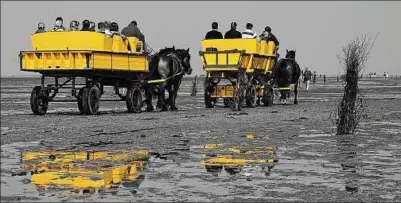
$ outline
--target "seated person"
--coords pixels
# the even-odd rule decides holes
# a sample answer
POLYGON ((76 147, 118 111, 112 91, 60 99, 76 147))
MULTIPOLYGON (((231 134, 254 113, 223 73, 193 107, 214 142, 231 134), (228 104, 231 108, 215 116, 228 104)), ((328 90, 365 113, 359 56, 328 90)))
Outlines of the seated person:
POLYGON ((98 29, 95 31, 101 33, 105 33, 106 28, 106 24, 103 22, 99 22, 98 25, 98 29))
POLYGON ((35 34, 39 33, 46 32, 45 29, 45 24, 43 22, 39 22, 38 24, 38 28, 35 33, 35 34))
POLYGON ((64 31, 66 30, 64 26, 63 25, 63 18, 61 17, 57 17, 56 20, 55 25, 52 31, 64 31))
POLYGON ((242 34, 238 31, 236 30, 237 26, 237 23, 236 22, 232 22, 231 25, 231 29, 225 33, 224 38, 227 39, 242 38, 242 34))
POLYGON ((79 31, 79 25, 80 23, 78 21, 74 20, 72 22, 71 20, 69 31, 79 31))
POLYGON ((117 23, 116 22, 112 22, 110 25, 110 31, 112 34, 116 34, 117 32, 117 35, 119 31, 119 27, 117 23))
POLYGON ((90 31, 90 21, 88 20, 84 20, 82 23, 82 27, 81 31, 90 31))
POLYGON ((107 21, 104 22, 105 26, 105 30, 104 33, 105 33, 108 38, 109 36, 109 38, 113 36, 113 34, 110 30, 111 24, 111 22, 107 21))
POLYGON ((96 24, 94 22, 90 21, 90 31, 96 31, 96 24))
POLYGON ((257 36, 257 34, 251 29, 253 29, 253 25, 252 23, 248 23, 246 24, 246 28, 242 33, 242 38, 256 38, 257 36))
POLYGON ((205 37, 205 39, 223 39, 222 33, 218 31, 218 24, 217 22, 213 22, 212 25, 212 30, 207 33, 205 37))
POLYGON ((280 46, 279 45, 279 42, 275 36, 271 32, 271 28, 268 26, 266 26, 264 31, 263 32, 260 36, 261 40, 266 40, 267 42, 272 41, 274 42, 276 47, 280 46))
POLYGON ((145 43, 145 38, 144 36, 139 29, 136 21, 132 21, 128 26, 122 29, 121 34, 125 36, 126 37, 135 37, 137 38, 144 43, 145 43))

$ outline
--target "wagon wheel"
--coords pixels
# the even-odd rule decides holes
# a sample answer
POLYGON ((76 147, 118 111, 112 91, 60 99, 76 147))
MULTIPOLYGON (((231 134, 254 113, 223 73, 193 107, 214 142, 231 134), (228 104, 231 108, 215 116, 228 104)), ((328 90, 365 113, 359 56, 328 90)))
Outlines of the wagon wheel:
POLYGON ((273 104, 274 94, 272 86, 266 83, 264 86, 262 101, 264 104, 264 106, 272 106, 273 104))
POLYGON ((49 92, 46 90, 42 90, 42 87, 40 86, 35 86, 32 91, 31 93, 30 102, 32 112, 36 115, 42 115, 46 114, 48 108, 49 96, 49 92))
POLYGON ((133 113, 139 113, 141 112, 142 104, 142 93, 140 88, 136 87, 133 86, 128 89, 126 97, 126 103, 128 111, 128 112, 133 113))
POLYGON ((100 95, 101 97, 100 90, 95 86, 91 86, 93 87, 87 87, 83 88, 82 97, 82 105, 84 113, 89 115, 93 115, 98 113, 99 109, 100 95))
POLYGON ((258 99, 257 97, 257 93, 255 85, 251 85, 247 88, 246 95, 246 103, 248 107, 254 108, 256 105, 258 99))
POLYGON ((205 88, 204 99, 206 108, 214 108, 215 104, 216 104, 217 100, 216 98, 212 98, 211 95, 213 91, 213 86, 210 85, 205 88))
POLYGON ((84 110, 82 101, 83 93, 85 87, 81 88, 80 89, 77 96, 77 100, 78 108, 81 114, 84 114, 85 112, 84 110))

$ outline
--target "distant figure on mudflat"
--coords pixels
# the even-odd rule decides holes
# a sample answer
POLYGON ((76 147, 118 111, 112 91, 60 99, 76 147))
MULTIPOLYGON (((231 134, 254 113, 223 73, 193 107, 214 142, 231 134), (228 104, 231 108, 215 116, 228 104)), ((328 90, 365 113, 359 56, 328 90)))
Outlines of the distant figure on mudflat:
POLYGON ((313 76, 313 84, 317 83, 316 82, 316 74, 317 76, 316 71, 314 71, 313 76))
POLYGON ((55 25, 52 31, 64 31, 66 30, 64 26, 63 25, 63 18, 61 17, 57 17, 56 20, 55 25))
POLYGON ((78 21, 74 20, 70 22, 70 26, 69 31, 79 31, 79 27, 80 23, 78 21))
POLYGON ((251 29, 253 29, 253 25, 252 23, 248 23, 246 24, 246 28, 242 33, 242 38, 257 38, 257 34, 251 29))
POLYGON ((217 22, 213 22, 212 25, 212 30, 207 33, 205 37, 205 39, 223 39, 223 37, 222 33, 218 31, 218 24, 217 22))
POLYGON ((38 28, 35 32, 35 34, 39 33, 46 32, 45 29, 45 24, 43 22, 39 22, 38 24, 38 28))
POLYGON ((308 71, 308 67, 306 67, 304 73, 304 77, 303 75, 304 79, 304 83, 306 83, 306 89, 308 92, 309 88, 309 84, 312 77, 312 73, 309 69, 308 71))
POLYGON ((236 30, 237 28, 237 24, 236 22, 232 22, 231 25, 231 29, 225 33, 224 37, 225 39, 229 39, 242 38, 242 34, 238 31, 236 30))
POLYGON ((279 42, 275 36, 275 35, 271 33, 271 28, 268 26, 266 26, 265 29, 260 36, 261 40, 266 40, 267 42, 272 41, 274 42, 276 47, 280 46, 279 45, 279 42))

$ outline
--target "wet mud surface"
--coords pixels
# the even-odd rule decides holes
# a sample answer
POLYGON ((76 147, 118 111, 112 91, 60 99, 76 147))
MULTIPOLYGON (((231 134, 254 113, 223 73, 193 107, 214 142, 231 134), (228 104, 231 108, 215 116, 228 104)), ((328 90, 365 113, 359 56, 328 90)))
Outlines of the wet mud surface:
MULTIPOLYGON (((244 108, 240 113, 224 108, 222 101, 213 109, 205 109, 200 82, 197 97, 190 97, 191 80, 184 81, 177 100, 179 111, 171 112, 144 112, 140 114, 128 114, 124 102, 100 102, 101 113, 96 116, 80 116, 76 103, 51 103, 46 116, 35 116, 30 112, 29 97, 32 88, 40 81, 36 79, 2 79, 1 90, 1 201, 143 201, 314 201, 401 201, 401 79, 375 79, 361 81, 361 90, 366 99, 366 115, 359 125, 356 135, 337 136, 330 115, 341 97, 341 86, 333 79, 324 85, 320 81, 307 92, 302 86, 297 104, 280 105, 278 100, 273 107, 244 108)), ((112 98, 111 91, 107 91, 104 98, 112 98)))

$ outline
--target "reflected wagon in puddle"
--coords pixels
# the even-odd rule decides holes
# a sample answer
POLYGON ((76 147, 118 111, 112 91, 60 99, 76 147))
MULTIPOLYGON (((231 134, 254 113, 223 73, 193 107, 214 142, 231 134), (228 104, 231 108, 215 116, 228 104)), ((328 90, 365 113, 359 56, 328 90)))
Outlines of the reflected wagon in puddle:
POLYGON ((228 174, 233 175, 239 174, 243 176, 248 180, 252 180, 252 175, 258 168, 267 176, 269 176, 273 168, 278 162, 278 160, 275 147, 259 147, 252 149, 244 149, 244 147, 238 146, 233 146, 229 147, 222 144, 207 144, 202 147, 206 151, 203 155, 202 165, 204 166, 207 172, 211 173, 216 176, 217 176, 222 172, 223 168, 228 174))
POLYGON ((141 183, 144 179, 144 169, 150 157, 149 151, 143 150, 116 150, 114 151, 89 151, 67 152, 54 152, 50 151, 38 152, 24 152, 22 158, 22 168, 28 171, 31 177, 31 183, 35 185, 40 194, 58 192, 62 191, 63 193, 80 194, 108 193, 117 194, 121 187, 134 194, 141 183))

